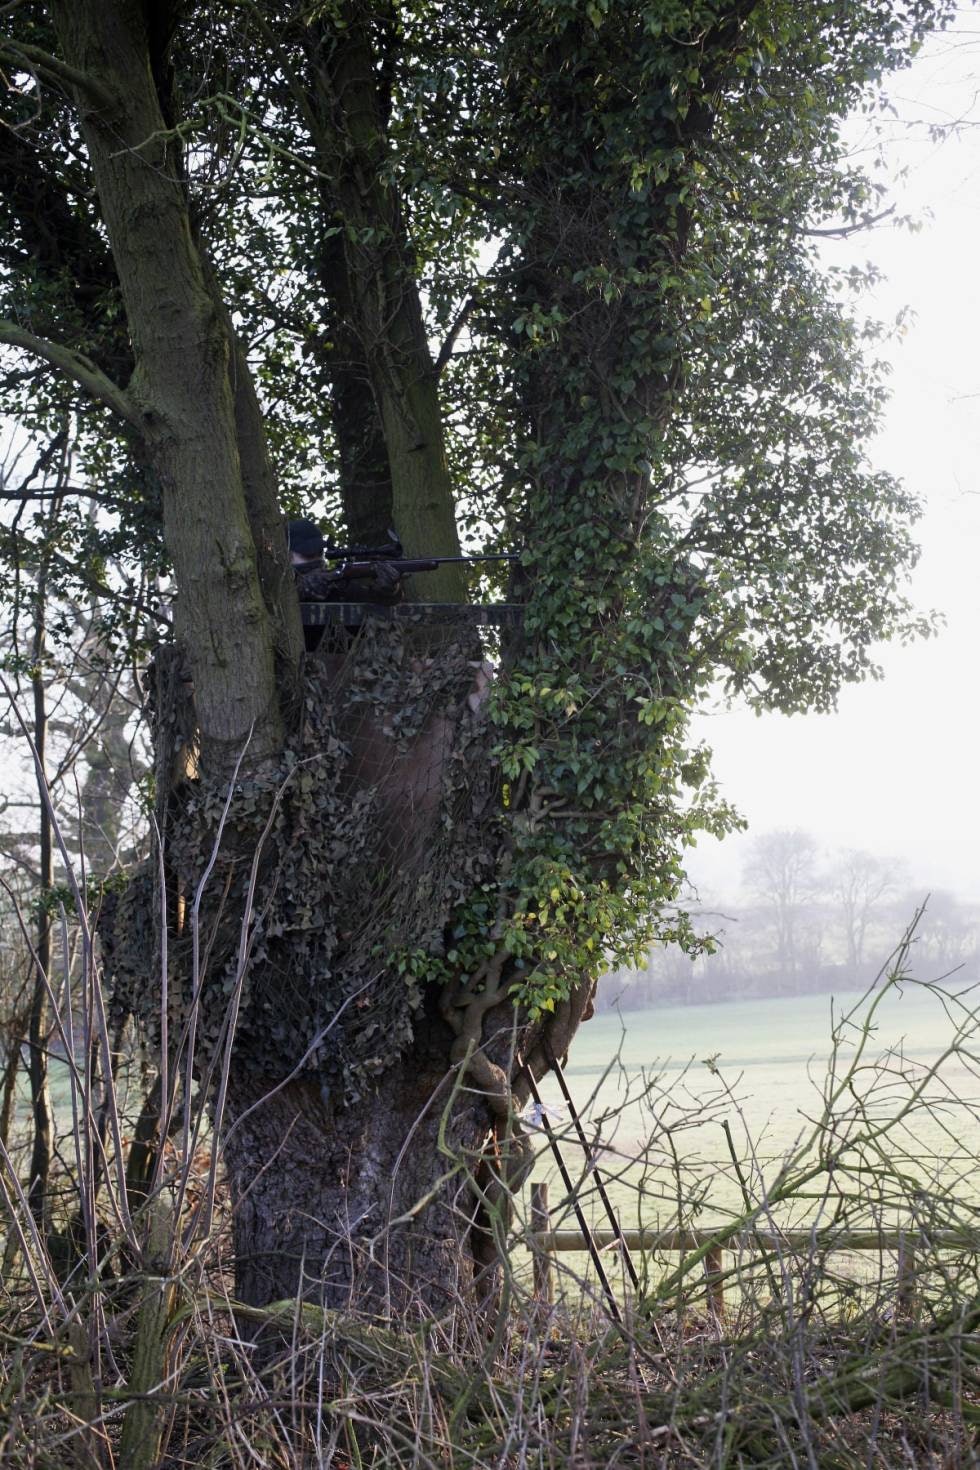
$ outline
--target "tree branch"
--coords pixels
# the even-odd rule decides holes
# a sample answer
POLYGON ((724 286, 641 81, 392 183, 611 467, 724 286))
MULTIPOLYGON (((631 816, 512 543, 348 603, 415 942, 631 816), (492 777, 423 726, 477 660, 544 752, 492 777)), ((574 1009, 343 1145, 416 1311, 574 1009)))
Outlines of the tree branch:
POLYGON ((452 355, 455 344, 465 324, 477 304, 476 295, 470 295, 465 302, 455 319, 434 363, 433 370, 436 377, 440 376, 452 355))
POLYGON ((50 500, 68 494, 118 508, 121 498, 80 485, 71 484, 55 489, 44 487, 8 490, 0 479, 0 501, 20 503, 24 502, 50 500))
POLYGON ((895 214, 895 204, 873 215, 869 215, 849 225, 821 228, 803 228, 802 233, 809 236, 844 240, 849 238, 853 235, 872 228, 895 214))
POLYGON ((28 43, 17 42, 9 38, 0 38, 0 53, 5 53, 16 63, 18 59, 22 60, 26 70, 59 83, 83 94, 92 102, 101 107, 110 107, 114 101, 111 91, 87 73, 70 65, 56 56, 28 43))
POLYGON ((9 320, 0 319, 0 342, 19 348, 42 358, 74 381, 93 397, 104 403, 136 428, 142 431, 142 424, 138 410, 126 393, 103 373, 88 357, 49 340, 37 337, 9 320))

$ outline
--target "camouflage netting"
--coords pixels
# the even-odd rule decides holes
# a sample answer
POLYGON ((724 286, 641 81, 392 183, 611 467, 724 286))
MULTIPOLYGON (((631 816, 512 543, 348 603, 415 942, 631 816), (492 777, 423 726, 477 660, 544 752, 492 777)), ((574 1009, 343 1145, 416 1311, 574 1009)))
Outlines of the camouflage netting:
MULTIPOLYGON (((168 927, 168 1025, 171 1048, 187 1035, 197 992, 196 1071, 217 1058, 237 996, 237 1035, 249 1057, 272 1080, 299 1070, 317 1077, 326 1096, 349 1105, 411 1044, 421 987, 392 960, 419 951, 440 955, 452 906, 495 871, 500 856, 499 775, 489 755, 491 740, 482 694, 487 677, 477 636, 468 628, 441 638, 437 649, 422 652, 413 626, 371 620, 353 639, 338 629, 307 662, 303 716, 293 746, 274 767, 242 775, 232 789, 200 777, 186 751, 193 732, 168 660, 158 659, 157 749, 161 752, 161 777, 172 789, 165 815, 168 927), (174 787, 167 773, 178 747, 188 772, 174 787), (195 893, 216 850, 215 858, 195 911, 195 893)), ((100 928, 116 1003, 141 1017, 156 1042, 161 1036, 161 881, 150 869, 136 875, 100 928)))

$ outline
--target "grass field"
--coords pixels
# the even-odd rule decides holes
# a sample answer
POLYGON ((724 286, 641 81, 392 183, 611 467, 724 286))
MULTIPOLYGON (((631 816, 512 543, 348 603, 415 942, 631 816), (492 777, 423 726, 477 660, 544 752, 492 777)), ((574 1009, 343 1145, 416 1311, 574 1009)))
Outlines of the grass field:
MULTIPOLYGON (((673 1226, 682 1213, 686 1221, 702 1223, 739 1212, 744 1187, 731 1160, 732 1144, 754 1192, 762 1195, 781 1162, 812 1130, 822 1110, 834 1029, 851 1012, 856 1020, 843 1028, 835 1065, 839 1075, 852 1055, 867 1002, 852 992, 841 996, 811 995, 602 1014, 581 1027, 564 1073, 624 1227, 673 1226)), ((961 1010, 937 990, 909 984, 889 989, 875 1017, 861 1082, 870 1090, 869 1110, 883 1119, 902 1107, 913 1084, 948 1046, 961 1010)), ((967 1197, 976 1192, 972 1177, 980 1147, 980 1087, 966 1047, 964 1055, 946 1057, 941 1085, 931 1084, 932 1108, 919 1108, 890 1137, 905 1169, 917 1167, 925 1180, 958 1178, 967 1197)), ((590 1172, 590 1160, 574 1133, 555 1077, 547 1077, 540 1087, 588 1219, 606 1224, 590 1172)), ((534 1178, 548 1180, 555 1225, 577 1227, 544 1132, 534 1178)), ((50 1077, 60 1133, 72 1127, 68 1066, 53 1060, 50 1077)))
MULTIPOLYGON (((741 1120, 767 1154, 785 1152, 812 1119, 825 1083, 833 1026, 862 1002, 858 993, 833 997, 825 995, 775 998, 695 1006, 678 1006, 598 1015, 579 1030, 565 1072, 578 1109, 595 1117, 623 1106, 625 1098, 655 1076, 668 1092, 676 1087, 678 1108, 696 1098, 705 1103, 732 1091, 724 1110, 732 1124, 741 1120)), ((924 1068, 946 1047, 954 1031, 949 1010, 935 990, 906 986, 889 991, 875 1019, 871 1056, 876 1057, 889 1049, 902 1056, 911 1068, 924 1068)), ((658 1119, 648 1099, 624 1108, 616 1136, 620 1145, 646 1138, 658 1119)), ((971 1073, 953 1063, 948 1078, 960 1077, 965 1098, 975 1089, 971 1073)), ((549 1103, 561 1104, 556 1082, 543 1083, 549 1103)), ((848 1027, 852 1051, 856 1028, 848 1027)))
MULTIPOLYGON (((616 1211, 625 1228, 710 1223, 741 1211, 746 1184, 753 1199, 764 1199, 784 1159, 811 1134, 823 1112, 834 1030, 850 1011, 856 1020, 842 1028, 834 1062, 835 1075, 842 1076, 853 1057, 867 1003, 857 993, 840 996, 805 996, 606 1014, 595 1018, 578 1033, 565 1075, 604 1176, 616 1211)), ((894 1176, 872 1204, 881 1223, 905 1223, 911 1178, 970 1200, 978 1194, 974 1177, 980 1146, 980 1087, 968 1037, 962 1038, 962 1053, 948 1056, 920 1099, 915 1090, 950 1043, 969 997, 961 1005, 931 989, 907 985, 888 990, 875 1017, 862 1066, 837 1106, 838 1123, 822 1131, 816 1149, 843 1142, 868 1124, 895 1120, 874 1146, 894 1176)), ((588 1158, 573 1132, 555 1078, 542 1083, 542 1096, 557 1115, 552 1124, 591 1223, 607 1224, 590 1174, 588 1158)), ((573 1230, 577 1222, 544 1136, 534 1179, 548 1180, 554 1225, 573 1230)), ((775 1213, 781 1224, 809 1223, 818 1205, 805 1198, 775 1213)), ((586 1274, 586 1257, 565 1257, 569 1268, 586 1274)))

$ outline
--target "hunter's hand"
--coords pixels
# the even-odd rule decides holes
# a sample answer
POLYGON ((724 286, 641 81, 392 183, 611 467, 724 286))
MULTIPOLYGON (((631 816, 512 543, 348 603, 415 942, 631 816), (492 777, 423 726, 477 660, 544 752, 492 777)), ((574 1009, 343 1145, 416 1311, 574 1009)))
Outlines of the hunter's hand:
POLYGON ((374 564, 375 583, 378 593, 384 595, 386 600, 395 601, 399 599, 402 593, 402 578, 399 569, 388 561, 380 560, 374 564))

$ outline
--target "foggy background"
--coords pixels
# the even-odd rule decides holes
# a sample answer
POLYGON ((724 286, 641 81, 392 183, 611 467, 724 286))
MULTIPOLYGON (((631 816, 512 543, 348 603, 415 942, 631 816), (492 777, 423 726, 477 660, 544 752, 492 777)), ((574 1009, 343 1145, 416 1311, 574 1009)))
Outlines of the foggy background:
POLYGON ((703 915, 701 928, 719 937, 719 952, 695 963, 670 950, 653 955, 646 973, 612 976, 602 984, 602 1003, 688 1002, 860 987, 878 970, 923 902, 927 902, 913 953, 917 975, 929 979, 962 965, 961 979, 980 978, 980 782, 978 749, 980 657, 980 13, 962 6, 953 29, 930 42, 911 69, 886 83, 891 111, 851 122, 852 146, 889 178, 896 215, 871 230, 822 246, 828 265, 875 265, 885 276, 861 301, 866 311, 895 327, 879 354, 889 363, 893 396, 872 454, 875 466, 899 474, 926 505, 916 533, 923 552, 911 586, 916 603, 941 612, 945 625, 932 640, 880 649, 884 679, 845 689, 837 714, 790 717, 715 706, 697 720, 697 734, 711 746, 721 791, 744 815, 749 830, 720 842, 704 836, 687 864, 703 915), (914 229, 895 220, 910 215, 914 229))

